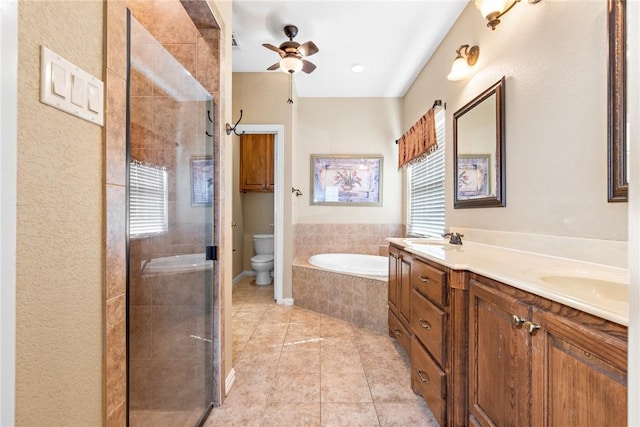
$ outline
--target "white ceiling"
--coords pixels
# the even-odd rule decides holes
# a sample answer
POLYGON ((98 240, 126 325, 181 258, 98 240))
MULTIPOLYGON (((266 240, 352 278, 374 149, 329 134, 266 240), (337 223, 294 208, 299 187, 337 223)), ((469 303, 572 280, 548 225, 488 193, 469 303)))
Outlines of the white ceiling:
MULTIPOLYGON (((284 25, 291 24, 298 26, 299 32, 294 40, 301 44, 311 39, 321 50, 307 59, 318 66, 312 74, 298 73, 294 76, 298 97, 399 97, 403 96, 467 4, 467 0, 355 0, 351 1, 329 0, 233 0, 233 32, 241 47, 232 50, 233 72, 282 72, 265 70, 279 60, 278 54, 263 47, 263 42, 278 46, 287 39, 283 31, 284 25), (362 64, 366 68, 361 74, 350 71, 354 64, 362 64)), ((455 56, 452 51, 452 62, 455 56)))

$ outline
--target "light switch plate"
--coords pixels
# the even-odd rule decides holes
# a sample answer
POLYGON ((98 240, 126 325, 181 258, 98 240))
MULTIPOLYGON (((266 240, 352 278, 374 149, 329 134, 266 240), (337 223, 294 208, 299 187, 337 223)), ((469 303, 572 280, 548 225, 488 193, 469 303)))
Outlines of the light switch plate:
POLYGON ((104 126, 104 85, 102 81, 94 77, 46 47, 41 46, 41 77, 40 98, 41 102, 101 126, 104 126))

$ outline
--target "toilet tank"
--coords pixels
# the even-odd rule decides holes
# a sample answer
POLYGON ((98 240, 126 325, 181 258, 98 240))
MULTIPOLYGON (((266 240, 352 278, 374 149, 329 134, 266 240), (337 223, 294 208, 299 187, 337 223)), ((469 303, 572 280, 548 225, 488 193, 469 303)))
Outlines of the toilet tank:
POLYGON ((264 255, 273 254, 274 250, 274 239, 273 234, 257 234, 253 236, 253 240, 254 250, 256 255, 264 255))

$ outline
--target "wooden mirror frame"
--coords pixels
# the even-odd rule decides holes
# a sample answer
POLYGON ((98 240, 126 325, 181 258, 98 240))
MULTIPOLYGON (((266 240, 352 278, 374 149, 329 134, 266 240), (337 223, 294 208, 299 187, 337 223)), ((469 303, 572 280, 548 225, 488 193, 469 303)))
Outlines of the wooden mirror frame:
POLYGON ((608 143, 608 202, 628 202, 628 195, 627 155, 626 148, 626 32, 626 5, 624 0, 608 0, 608 125, 607 129, 608 143))
POLYGON ((454 209, 465 208, 503 207, 507 204, 505 198, 506 191, 505 154, 505 77, 502 77, 499 81, 490 87, 467 104, 454 113, 453 133, 454 139, 454 165, 453 170, 454 178, 453 182, 454 192, 454 209), (496 95, 496 141, 495 148, 496 164, 495 168, 496 180, 495 196, 489 196, 480 198, 468 199, 459 199, 458 193, 458 119, 467 113, 494 94, 496 95))

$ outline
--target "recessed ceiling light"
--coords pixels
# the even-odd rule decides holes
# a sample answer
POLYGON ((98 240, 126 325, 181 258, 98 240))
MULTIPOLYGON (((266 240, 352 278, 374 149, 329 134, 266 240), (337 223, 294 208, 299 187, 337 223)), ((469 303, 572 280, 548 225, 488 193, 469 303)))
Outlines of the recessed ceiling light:
POLYGON ((358 73, 363 72, 365 68, 364 65, 358 64, 356 64, 352 66, 352 70, 354 73, 358 73))

